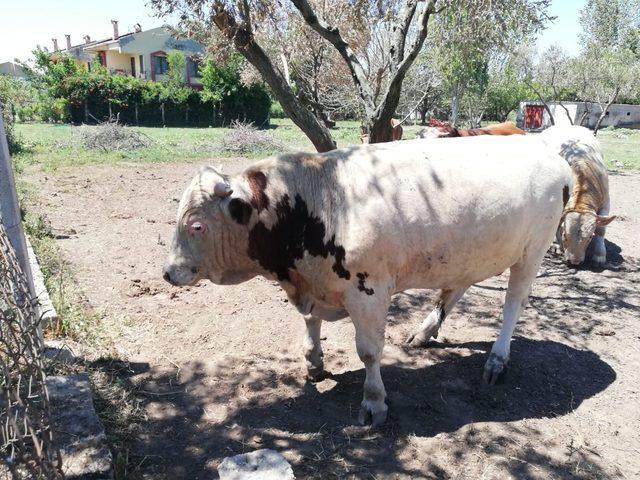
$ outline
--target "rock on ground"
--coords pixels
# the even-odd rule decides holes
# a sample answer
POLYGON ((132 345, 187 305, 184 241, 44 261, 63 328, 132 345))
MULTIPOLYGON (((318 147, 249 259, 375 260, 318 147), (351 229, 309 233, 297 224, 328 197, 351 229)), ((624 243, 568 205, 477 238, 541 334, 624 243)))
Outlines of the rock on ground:
POLYGON ((218 472, 221 480, 294 480, 295 478, 291 466, 282 455, 275 451, 270 449, 261 449, 252 452, 225 458, 218 468, 218 472))
POLYGON ((97 416, 93 405, 88 375, 85 373, 66 376, 52 376, 47 378, 47 385, 50 399, 54 438, 62 453, 63 470, 67 479, 81 479, 104 480, 113 478, 111 453, 107 447, 104 429, 97 416))

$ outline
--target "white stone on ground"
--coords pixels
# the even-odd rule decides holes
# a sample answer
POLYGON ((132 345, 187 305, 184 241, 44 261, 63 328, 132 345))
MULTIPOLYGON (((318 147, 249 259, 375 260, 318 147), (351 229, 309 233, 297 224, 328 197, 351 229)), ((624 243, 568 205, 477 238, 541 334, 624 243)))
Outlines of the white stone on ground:
POLYGON ((295 480, 294 474, 291 466, 282 455, 275 451, 270 449, 262 449, 247 453, 225 458, 218 468, 218 472, 221 480, 295 480))

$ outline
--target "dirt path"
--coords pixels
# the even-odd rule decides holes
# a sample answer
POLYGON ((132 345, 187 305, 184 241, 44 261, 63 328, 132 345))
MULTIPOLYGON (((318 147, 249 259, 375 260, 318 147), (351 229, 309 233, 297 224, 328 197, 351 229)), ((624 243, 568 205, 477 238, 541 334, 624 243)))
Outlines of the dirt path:
MULTIPOLYGON (((136 391, 134 400, 147 418, 133 427, 128 474, 133 478, 199 479, 216 478, 215 468, 224 456, 267 446, 281 452, 292 462, 297 478, 638 478, 640 474, 640 293, 640 204, 640 174, 615 174, 611 176, 613 212, 623 216, 608 229, 610 267, 601 272, 568 269, 555 258, 547 258, 517 330, 508 376, 502 384, 489 389, 481 383, 482 365, 499 328, 498 321, 506 279, 495 278, 471 288, 443 327, 439 342, 420 350, 406 348, 403 342, 411 329, 431 307, 431 292, 414 291, 396 296, 390 315, 382 374, 389 394, 390 418, 384 428, 372 431, 355 425, 365 372, 355 352, 352 326, 348 320, 323 325, 325 362, 333 377, 315 385, 304 383, 300 350, 303 321, 274 283, 259 278, 240 286, 222 287, 203 282, 196 287, 176 291, 161 280, 160 271, 174 225, 178 197, 197 167, 192 164, 82 168, 37 178, 53 228, 73 234, 58 242, 74 267, 90 305, 103 314, 105 326, 115 333, 117 354, 126 361, 122 380, 136 391)), ((245 164, 231 160, 225 170, 232 172, 245 164)))

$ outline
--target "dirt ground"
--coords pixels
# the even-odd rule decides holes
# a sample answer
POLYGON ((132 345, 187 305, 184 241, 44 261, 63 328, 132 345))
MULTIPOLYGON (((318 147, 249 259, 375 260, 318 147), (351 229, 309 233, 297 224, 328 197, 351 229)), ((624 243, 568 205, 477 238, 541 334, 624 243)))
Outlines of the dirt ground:
MULTIPOLYGON (((84 168, 34 176, 59 243, 75 271, 88 302, 103 317, 103 327, 114 337, 114 356, 124 361, 119 381, 131 389, 143 419, 130 427, 127 476, 131 478, 190 479, 216 478, 216 468, 223 457, 260 448, 275 448, 292 463, 297 478, 431 478, 438 479, 573 478, 640 478, 640 199, 640 173, 612 173, 612 212, 622 216, 608 228, 609 267, 601 271, 567 268, 559 259, 549 254, 533 287, 531 301, 516 330, 509 372, 502 383, 491 388, 481 384, 482 366, 499 329, 500 308, 506 284, 504 275, 472 287, 445 323, 439 339, 423 350, 405 347, 404 338, 432 307, 432 292, 412 291, 396 296, 390 311, 382 375, 388 392, 389 419, 383 428, 373 430, 356 425, 364 372, 356 353, 350 320, 323 324, 325 363, 333 376, 315 385, 304 382, 300 343, 304 322, 275 283, 258 278, 240 286, 224 287, 202 282, 195 288, 175 289, 162 281, 161 268, 173 230, 178 198, 198 166, 178 163, 84 168)), ((246 160, 229 160, 224 167, 229 174, 246 165, 246 160)))

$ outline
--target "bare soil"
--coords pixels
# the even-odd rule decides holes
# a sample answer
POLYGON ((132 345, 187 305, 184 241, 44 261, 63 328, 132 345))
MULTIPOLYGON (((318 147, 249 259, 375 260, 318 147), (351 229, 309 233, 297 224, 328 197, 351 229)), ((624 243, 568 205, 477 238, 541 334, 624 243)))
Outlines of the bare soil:
MULTIPOLYGON (((576 478, 640 478, 640 195, 639 173, 611 174, 612 212, 622 216, 608 228, 608 267, 602 271, 569 268, 549 253, 533 287, 530 305, 524 312, 515 334, 509 371, 501 384, 490 388, 481 383, 483 362, 498 332, 505 275, 474 285, 445 323, 439 339, 424 349, 407 348, 403 340, 432 307, 433 292, 412 291, 397 295, 390 311, 382 375, 388 392, 389 420, 380 430, 356 425, 364 372, 356 353, 350 320, 323 324, 325 362, 333 377, 316 384, 305 383, 299 343, 305 324, 275 283, 258 278, 239 286, 225 287, 203 282, 194 288, 175 289, 162 281, 161 269, 175 223, 177 200, 198 165, 180 163, 79 168, 47 175, 33 174, 55 232, 62 233, 59 245, 71 263, 90 306, 102 315, 102 325, 113 337, 114 354, 93 364, 119 365, 116 381, 133 391, 131 400, 143 415, 131 423, 126 441, 126 473, 128 478, 193 479, 217 478, 216 467, 224 457, 259 448, 278 449, 292 464, 297 478, 431 478, 435 479, 576 478)), ((247 165, 245 160, 229 160, 224 169, 230 173, 247 165)))

